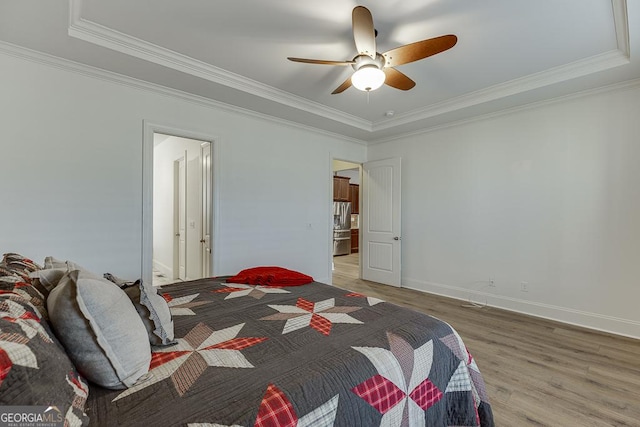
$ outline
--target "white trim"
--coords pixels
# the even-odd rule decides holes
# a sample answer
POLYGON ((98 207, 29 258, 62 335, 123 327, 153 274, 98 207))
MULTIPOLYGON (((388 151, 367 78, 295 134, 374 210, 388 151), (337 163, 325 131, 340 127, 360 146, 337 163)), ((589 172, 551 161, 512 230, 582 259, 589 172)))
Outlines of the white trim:
POLYGON ((329 174, 328 179, 329 184, 328 205, 328 214, 329 222, 328 226, 329 230, 329 240, 328 261, 329 259, 328 268, 328 275, 329 279, 326 283, 333 286, 333 245, 334 247, 333 238, 334 225, 333 206, 333 161, 335 158, 333 153, 329 152, 328 167, 329 174))
POLYGON ((375 123, 270 86, 131 36, 82 18, 81 13, 83 0, 70 0, 70 8, 68 34, 73 37, 135 57, 186 73, 322 117, 336 121, 371 133, 407 124, 536 89, 630 63, 629 31, 626 0, 611 0, 613 21, 616 35, 616 49, 480 90, 412 111, 375 123))
POLYGON ((407 278, 403 278, 401 287, 419 291, 467 301, 471 297, 479 297, 489 306, 573 325, 636 339, 640 338, 640 322, 627 319, 593 313, 574 309, 498 295, 482 291, 407 278))
POLYGON ((627 0, 612 0, 612 5, 617 44, 618 50, 623 54, 630 58, 630 51, 629 32, 628 17, 627 0))
POLYGON ((155 130, 152 125, 143 122, 142 166, 142 203, 141 220, 142 238, 141 261, 141 275, 143 283, 153 283, 153 274, 152 270, 153 256, 153 156, 154 142, 153 137, 155 130))
MULTIPOLYGON (((363 184, 363 166, 364 162, 355 160, 351 160, 347 158, 337 157, 331 152, 329 154, 329 203, 329 255, 329 263, 328 267, 329 279, 322 283, 327 283, 332 285, 333 271, 333 219, 333 178, 334 172, 333 167, 334 161, 340 161, 354 164, 358 166, 359 172, 360 192, 362 193, 364 187, 363 184)), ((358 279, 362 279, 362 252, 359 248, 358 255, 358 279)), ((363 208, 363 204, 360 202, 359 207, 360 216, 362 214, 363 208)), ((361 241, 361 233, 359 233, 359 241, 361 241)), ((359 201, 363 200, 360 196, 359 201)))
POLYGON ((219 231, 219 196, 220 170, 219 149, 220 139, 207 133, 195 131, 172 125, 154 123, 144 120, 143 125, 142 166, 142 210, 141 215, 142 227, 142 263, 141 268, 143 281, 152 283, 153 247, 153 165, 154 133, 161 133, 186 138, 210 142, 212 151, 212 193, 212 201, 213 205, 212 214, 212 231, 211 246, 213 254, 211 261, 211 276, 215 275, 220 264, 219 231))
MULTIPOLYGON (((204 231, 207 227, 209 231, 209 248, 211 249, 208 264, 208 269, 204 268, 204 263, 201 267, 201 277, 213 277, 213 259, 214 253, 212 244, 214 236, 214 227, 217 222, 213 222, 214 214, 213 209, 208 209, 208 217, 205 213, 205 174, 201 163, 199 176, 200 208, 201 238, 204 238, 204 231), (209 223, 205 225, 206 221, 209 223)), ((211 199, 213 202, 214 196, 218 196, 214 192, 214 182, 213 176, 214 172, 214 155, 213 144, 208 141, 202 141, 200 147, 201 162, 205 154, 208 154, 210 158, 209 172, 211 181, 209 184, 210 191, 214 194, 211 194, 211 199)), ((205 258, 206 254, 204 246, 200 245, 200 255, 201 259, 205 258)), ((217 201, 214 206, 219 208, 217 201)))
POLYGON ((492 118, 505 116, 519 112, 526 111, 559 103, 604 93, 626 90, 640 87, 640 78, 586 90, 544 100, 521 105, 460 120, 450 122, 396 135, 375 140, 369 141, 368 146, 385 143, 410 137, 422 135, 434 132, 440 130, 486 120, 492 118))
POLYGON ((558 67, 489 87, 470 93, 403 114, 396 116, 392 119, 381 121, 372 126, 373 132, 387 129, 407 124, 496 100, 519 94, 525 92, 587 75, 629 63, 629 57, 618 50, 613 50, 608 52, 558 67))
MULTIPOLYGON (((627 5, 626 0, 611 0, 616 34, 617 50, 612 51, 536 74, 478 91, 385 120, 375 123, 355 117, 359 124, 353 124, 341 111, 330 109, 332 114, 318 114, 319 109, 329 108, 320 104, 314 103, 307 105, 308 109, 297 105, 284 103, 299 109, 367 131, 373 132, 437 116, 442 114, 535 88, 621 65, 629 62, 630 52, 627 5)), ((384 138, 367 141, 272 116, 189 93, 115 73, 9 43, 0 40, 0 51, 9 55, 106 81, 179 99, 199 105, 223 110, 268 121, 362 145, 372 145, 463 123, 496 114, 509 113, 518 109, 541 105, 546 101, 536 102, 476 117, 429 127, 384 138)), ((69 27, 70 32, 77 30, 81 33, 87 22, 81 18, 82 0, 70 0, 69 27)), ((577 96, 602 91, 601 87, 580 92, 577 96)), ((267 96, 255 93, 258 96, 280 102, 267 96)), ((312 102, 302 98, 298 98, 302 102, 312 102)), ((128 38, 120 33, 126 42, 128 38)), ((604 87, 616 87, 616 84, 604 87)), ((563 96, 555 99, 567 99, 563 96)), ((623 87, 629 83, 622 82, 623 87)))
POLYGON ((516 79, 486 88, 403 114, 395 116, 391 119, 381 121, 372 125, 372 132, 378 131, 430 118, 447 113, 514 95, 528 91, 606 70, 630 63, 630 51, 628 17, 626 0, 611 0, 617 47, 616 49, 516 79))
POLYGON ((192 103, 201 106, 213 108, 286 126, 291 128, 300 129, 347 142, 352 142, 361 145, 367 145, 366 141, 303 124, 247 109, 168 87, 138 79, 73 61, 6 42, 0 40, 0 52, 15 57, 66 71, 117 84, 127 87, 154 93, 192 103))
POLYGON ((109 28, 81 17, 81 5, 83 0, 70 0, 70 20, 68 30, 68 35, 81 40, 179 71, 216 83, 258 96, 268 100, 349 125, 362 130, 371 131, 371 122, 361 118, 273 87, 165 48, 109 28))
POLYGON ((221 138, 216 138, 211 142, 212 168, 212 176, 213 182, 211 187, 213 193, 212 198, 213 208, 211 212, 211 231, 210 246, 213 253, 210 266, 210 274, 212 278, 216 275, 221 264, 220 229, 220 211, 221 173, 220 148, 221 138))
POLYGON ((154 259, 153 262, 153 269, 163 274, 168 278, 172 278, 173 276, 173 270, 169 267, 165 265, 154 259))

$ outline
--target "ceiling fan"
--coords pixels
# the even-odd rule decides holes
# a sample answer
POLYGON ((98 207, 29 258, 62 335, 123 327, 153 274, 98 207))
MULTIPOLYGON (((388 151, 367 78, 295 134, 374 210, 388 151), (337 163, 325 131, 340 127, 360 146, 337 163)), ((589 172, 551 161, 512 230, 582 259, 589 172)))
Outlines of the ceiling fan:
POLYGON ((332 94, 341 93, 352 85, 358 89, 369 92, 378 88, 384 84, 402 90, 408 90, 414 87, 416 83, 407 76, 393 67, 420 60, 447 50, 453 47, 457 42, 457 37, 453 35, 446 35, 416 42, 392 49, 381 54, 376 51, 376 34, 371 13, 366 7, 358 6, 353 9, 352 16, 353 35, 358 54, 351 61, 339 61, 323 60, 288 57, 291 61, 305 63, 344 66, 351 65, 355 71, 348 79, 332 92, 332 94))

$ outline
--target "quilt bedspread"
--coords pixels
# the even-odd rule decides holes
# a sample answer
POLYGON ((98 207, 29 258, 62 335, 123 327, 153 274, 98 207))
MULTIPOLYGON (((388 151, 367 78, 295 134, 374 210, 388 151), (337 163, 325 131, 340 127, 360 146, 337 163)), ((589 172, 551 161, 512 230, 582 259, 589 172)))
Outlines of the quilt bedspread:
POLYGON ((108 390, 95 386, 90 389, 87 411, 92 425, 217 426, 493 426, 493 419, 482 377, 475 362, 458 335, 448 324, 432 317, 373 298, 315 282, 304 286, 279 288, 224 283, 224 278, 191 281, 163 287, 161 292, 169 304, 174 320, 177 345, 153 348, 149 379, 126 390, 108 390))

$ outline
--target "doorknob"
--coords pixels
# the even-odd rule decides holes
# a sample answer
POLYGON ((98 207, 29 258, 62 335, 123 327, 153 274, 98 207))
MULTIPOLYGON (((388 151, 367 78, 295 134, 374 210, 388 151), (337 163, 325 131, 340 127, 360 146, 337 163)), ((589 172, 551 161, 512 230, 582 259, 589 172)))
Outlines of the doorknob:
POLYGON ((175 236, 178 237, 180 236, 180 233, 176 233, 175 236))
POLYGON ((402 240, 401 239, 401 238, 397 236, 396 236, 392 239, 396 241, 402 240))
POLYGON ((200 243, 205 243, 205 241, 206 240, 202 239, 201 238, 200 243))

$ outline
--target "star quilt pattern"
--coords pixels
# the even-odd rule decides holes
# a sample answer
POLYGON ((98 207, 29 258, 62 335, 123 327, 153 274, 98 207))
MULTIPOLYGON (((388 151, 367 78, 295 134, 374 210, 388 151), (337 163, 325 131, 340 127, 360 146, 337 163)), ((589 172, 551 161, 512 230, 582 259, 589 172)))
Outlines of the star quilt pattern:
MULTIPOLYGON (((225 282, 224 277, 198 280, 165 286, 161 291, 173 312, 177 344, 153 349, 149 375, 128 390, 108 390, 94 387, 89 391, 88 412, 101 424, 126 426, 147 425, 299 427, 316 426, 493 426, 492 412, 480 370, 458 334, 446 322, 365 295, 314 282, 303 286, 284 289, 225 282)), ((24 319, 26 329, 30 327, 29 319, 24 319)))
POLYGON ((228 295, 225 299, 237 298, 247 296, 259 299, 268 294, 286 294, 291 292, 281 288, 264 286, 258 285, 256 286, 244 284, 233 284, 233 286, 225 286, 224 288, 211 291, 217 293, 228 293, 228 295))
POLYGON ((2 276, 0 280, 0 297, 0 406, 34 405, 54 407, 64 417, 65 426, 80 426, 88 423, 84 408, 89 387, 80 376, 36 306, 26 283, 2 276))
POLYGON ((269 305, 269 307, 278 311, 279 313, 261 318, 260 320, 286 320, 282 334, 286 334, 309 326, 324 335, 328 336, 334 323, 343 323, 360 324, 364 323, 348 314, 361 309, 361 307, 351 306, 335 306, 335 299, 333 298, 317 302, 312 302, 302 298, 298 298, 295 305, 269 305))

